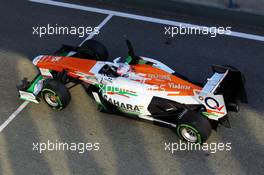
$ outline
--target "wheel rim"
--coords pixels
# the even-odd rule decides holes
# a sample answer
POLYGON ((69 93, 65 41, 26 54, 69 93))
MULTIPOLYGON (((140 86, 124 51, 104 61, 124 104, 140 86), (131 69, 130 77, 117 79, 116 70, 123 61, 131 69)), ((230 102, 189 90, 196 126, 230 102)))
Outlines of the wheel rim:
POLYGON ((46 93, 44 96, 46 102, 53 107, 57 107, 59 104, 57 100, 57 98, 54 94, 50 93, 46 93))
POLYGON ((197 142, 197 135, 195 131, 190 128, 184 127, 186 128, 182 128, 181 130, 181 134, 185 140, 189 141, 190 142, 195 142, 193 143, 197 142))

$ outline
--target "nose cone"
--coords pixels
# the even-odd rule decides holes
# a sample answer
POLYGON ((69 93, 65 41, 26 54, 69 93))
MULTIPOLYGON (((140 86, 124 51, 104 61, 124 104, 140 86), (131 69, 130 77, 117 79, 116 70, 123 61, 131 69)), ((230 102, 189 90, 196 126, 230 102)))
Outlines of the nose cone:
POLYGON ((44 55, 40 55, 36 57, 35 57, 32 62, 36 67, 39 61, 43 56, 44 55))

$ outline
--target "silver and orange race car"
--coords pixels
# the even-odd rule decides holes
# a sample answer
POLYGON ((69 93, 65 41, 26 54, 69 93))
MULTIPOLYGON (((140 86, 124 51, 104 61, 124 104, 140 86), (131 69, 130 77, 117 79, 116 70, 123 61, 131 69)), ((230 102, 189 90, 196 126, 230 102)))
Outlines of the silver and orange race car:
POLYGON ((70 103, 71 97, 69 89, 81 83, 88 94, 96 101, 98 108, 101 112, 123 114, 130 117, 148 120, 158 125, 171 127, 183 140, 195 143, 202 143, 206 141, 210 134, 212 129, 216 129, 219 124, 229 125, 227 114, 230 111, 238 112, 239 106, 238 101, 247 102, 247 98, 244 87, 245 79, 241 72, 231 66, 212 66, 213 70, 213 75, 204 84, 192 82, 169 67, 159 61, 149 58, 135 55, 131 42, 127 40, 128 52, 128 57, 122 62, 120 56, 112 61, 108 61, 108 52, 105 46, 96 40, 87 40, 80 47, 75 47, 64 45, 52 55, 39 55, 33 60, 33 64, 38 68, 39 74, 30 82, 24 79, 22 84, 18 88, 21 99, 37 103, 42 99, 53 109, 58 110, 62 110, 70 103))

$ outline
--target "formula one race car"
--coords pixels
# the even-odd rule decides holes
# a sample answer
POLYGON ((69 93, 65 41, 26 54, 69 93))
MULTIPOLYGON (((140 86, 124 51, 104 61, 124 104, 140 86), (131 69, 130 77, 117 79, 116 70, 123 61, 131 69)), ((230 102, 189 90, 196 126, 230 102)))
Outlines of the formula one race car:
POLYGON ((128 52, 128 56, 126 60, 122 62, 120 57, 113 60, 113 62, 107 61, 108 57, 108 52, 103 44, 95 40, 87 40, 79 47, 75 47, 64 45, 52 55, 42 55, 38 56, 33 60, 33 64, 38 68, 40 72, 31 83, 24 79, 19 87, 19 93, 21 99, 37 103, 42 99, 52 108, 56 110, 62 110, 68 105, 71 99, 69 89, 78 84, 82 84, 85 89, 96 102, 100 111, 108 113, 118 113, 137 118, 148 120, 156 124, 171 127, 183 139, 189 142, 198 143, 202 143, 206 141, 210 134, 212 129, 216 129, 218 124, 223 124, 227 125, 227 111, 239 111, 238 99, 242 102, 247 102, 247 99, 244 87, 245 80, 243 75, 236 68, 229 66, 213 66, 213 74, 204 85, 192 82, 159 61, 149 58, 135 55, 131 42, 127 40, 128 52))

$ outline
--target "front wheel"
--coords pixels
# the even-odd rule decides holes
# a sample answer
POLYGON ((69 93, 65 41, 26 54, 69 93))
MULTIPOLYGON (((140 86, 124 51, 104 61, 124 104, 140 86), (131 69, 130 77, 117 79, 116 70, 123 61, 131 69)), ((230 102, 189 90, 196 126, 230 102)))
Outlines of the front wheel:
POLYGON ((193 143, 197 143, 201 144, 205 142, 207 140, 211 133, 212 128, 210 123, 207 118, 204 117, 200 115, 200 114, 193 111, 188 111, 179 121, 179 122, 176 128, 177 133, 181 139, 193 143))
POLYGON ((63 83, 60 82, 56 80, 51 79, 47 79, 49 80, 46 80, 43 88, 41 92, 42 97, 45 102, 53 109, 57 110, 61 110, 65 108, 69 103, 71 99, 71 96, 68 90, 63 83))

